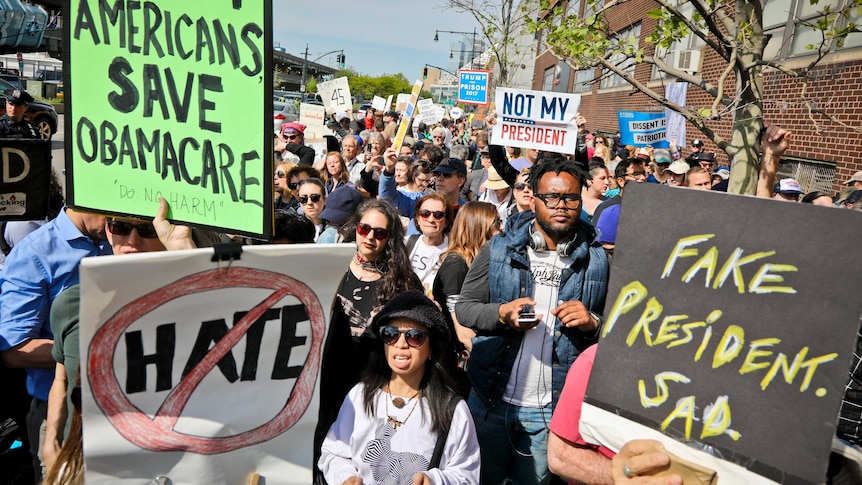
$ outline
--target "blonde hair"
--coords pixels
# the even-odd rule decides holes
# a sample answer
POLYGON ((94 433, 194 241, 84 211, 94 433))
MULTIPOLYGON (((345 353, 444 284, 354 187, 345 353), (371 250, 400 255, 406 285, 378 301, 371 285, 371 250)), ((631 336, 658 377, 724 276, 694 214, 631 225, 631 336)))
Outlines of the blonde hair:
POLYGON ((450 253, 459 254, 469 266, 484 244, 492 238, 499 228, 500 224, 499 215, 494 205, 486 202, 471 201, 460 208, 456 216, 449 234, 449 243, 447 249, 440 255, 440 262, 450 253))

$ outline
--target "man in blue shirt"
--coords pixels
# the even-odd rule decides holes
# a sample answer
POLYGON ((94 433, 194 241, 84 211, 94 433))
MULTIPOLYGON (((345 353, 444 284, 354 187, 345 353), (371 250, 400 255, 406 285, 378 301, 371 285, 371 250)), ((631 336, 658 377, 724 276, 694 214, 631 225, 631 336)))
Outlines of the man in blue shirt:
POLYGON ((83 257, 113 254, 106 238, 104 216, 84 213, 66 208, 57 218, 33 232, 16 245, 6 259, 4 268, 0 275, 0 354, 8 367, 27 369, 27 391, 33 398, 27 424, 37 483, 41 481, 42 465, 39 455, 47 411, 47 401, 54 374, 55 362, 51 354, 53 339, 48 318, 51 302, 64 289, 79 282, 79 264, 83 257))

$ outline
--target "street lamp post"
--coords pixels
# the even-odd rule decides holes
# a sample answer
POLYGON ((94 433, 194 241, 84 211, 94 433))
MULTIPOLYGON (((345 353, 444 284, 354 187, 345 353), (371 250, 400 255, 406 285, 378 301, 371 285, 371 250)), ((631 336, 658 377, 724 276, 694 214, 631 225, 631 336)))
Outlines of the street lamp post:
MULTIPOLYGON (((474 62, 476 55, 476 36, 477 34, 475 26, 472 32, 456 31, 435 30, 435 35, 433 40, 438 43, 439 39, 439 33, 463 34, 464 35, 472 35, 471 57, 470 64, 470 68, 475 68, 474 62)), ((451 51, 450 56, 451 58, 451 51)))
MULTIPOLYGON (((308 62, 308 44, 304 52, 304 57, 300 89, 301 92, 305 92, 305 82, 307 74, 308 62)), ((315 63, 324 57, 335 53, 339 53, 340 62, 344 62, 344 53, 343 49, 326 52, 315 59, 310 63, 315 63)))

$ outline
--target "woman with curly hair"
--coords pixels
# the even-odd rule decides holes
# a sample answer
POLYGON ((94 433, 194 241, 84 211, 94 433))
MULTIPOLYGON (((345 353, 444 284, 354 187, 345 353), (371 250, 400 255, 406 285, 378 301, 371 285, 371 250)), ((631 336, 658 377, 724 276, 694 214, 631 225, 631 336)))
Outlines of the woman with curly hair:
MULTIPOLYGON (((314 451, 315 464, 319 458, 321 445, 348 391, 359 382, 360 376, 374 349, 379 346, 378 337, 371 332, 370 321, 383 305, 400 292, 412 289, 422 289, 421 283, 413 271, 404 242, 404 229, 397 211, 388 201, 369 198, 358 207, 356 214, 356 242, 357 250, 338 288, 331 315, 329 330, 324 348, 321 368, 320 403, 318 424, 315 434, 314 451)), ((316 481, 320 473, 315 470, 316 481)))

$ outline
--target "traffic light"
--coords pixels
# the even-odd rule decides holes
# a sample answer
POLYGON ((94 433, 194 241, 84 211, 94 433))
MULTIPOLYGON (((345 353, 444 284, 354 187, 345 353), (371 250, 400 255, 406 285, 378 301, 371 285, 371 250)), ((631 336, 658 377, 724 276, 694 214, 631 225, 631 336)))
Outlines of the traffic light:
POLYGON ((337 60, 341 68, 344 68, 345 66, 345 60, 346 56, 344 54, 340 54, 337 56, 337 60))
POLYGON ((428 73, 428 68, 426 67, 424 68, 423 69, 423 79, 427 79, 428 73))

